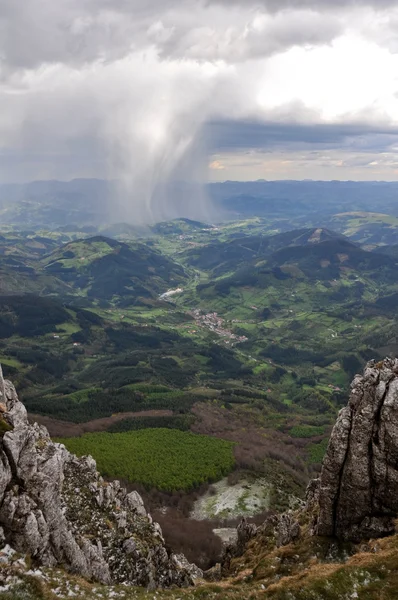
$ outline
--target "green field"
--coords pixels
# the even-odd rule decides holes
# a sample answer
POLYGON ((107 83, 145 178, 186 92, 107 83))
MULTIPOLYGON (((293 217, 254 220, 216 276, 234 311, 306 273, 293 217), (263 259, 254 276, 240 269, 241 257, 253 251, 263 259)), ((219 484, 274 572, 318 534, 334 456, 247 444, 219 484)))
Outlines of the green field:
POLYGON ((81 456, 90 454, 96 459, 98 468, 103 475, 117 478, 170 492, 180 490, 190 490, 206 482, 217 481, 234 468, 233 443, 219 439, 171 429, 146 429, 113 434, 107 433, 86 434, 79 438, 70 438, 56 440, 66 445, 69 451, 81 456))

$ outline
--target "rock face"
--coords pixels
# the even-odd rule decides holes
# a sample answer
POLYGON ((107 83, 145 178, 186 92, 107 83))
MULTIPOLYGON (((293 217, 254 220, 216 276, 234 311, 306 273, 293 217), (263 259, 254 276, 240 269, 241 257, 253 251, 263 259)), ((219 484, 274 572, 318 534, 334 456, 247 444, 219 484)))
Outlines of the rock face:
MULTIPOLYGON (((231 566, 231 562, 234 558, 242 556, 244 554, 248 544, 255 538, 259 539, 261 544, 266 539, 269 548, 285 546, 298 540, 301 536, 301 530, 300 525, 295 516, 291 511, 281 514, 274 514, 267 517, 262 525, 258 527, 254 524, 250 523, 243 517, 237 528, 237 540, 233 543, 227 545, 224 551, 221 568, 223 573, 227 575, 231 566)), ((207 578, 206 571, 203 576, 207 578)))
POLYGON ((147 515, 141 497, 135 492, 128 494, 118 482, 106 483, 97 472, 95 461, 90 457, 79 458, 69 453, 63 445, 52 442, 46 429, 36 424, 28 424, 26 409, 19 400, 12 384, 3 379, 0 368, 0 514, 0 547, 7 543, 18 551, 29 554, 40 564, 47 566, 62 565, 70 571, 104 583, 127 583, 151 588, 190 585, 192 580, 189 570, 173 555, 167 552, 160 527, 147 515))
MULTIPOLYGON (((341 558, 336 539, 322 540, 321 546, 313 536, 322 536, 355 543, 394 534, 396 530, 395 522, 398 516, 398 359, 388 359, 378 362, 372 361, 368 363, 362 376, 356 375, 351 385, 351 393, 347 407, 341 410, 331 435, 319 478, 311 481, 307 487, 305 507, 293 512, 268 516, 261 526, 249 525, 244 518, 237 529, 237 542, 228 546, 225 551, 222 566, 224 575, 230 575, 250 564, 256 551, 274 553, 278 547, 294 544, 302 538, 308 548, 313 540, 314 556, 332 559, 334 553, 341 558), (239 563, 233 560, 239 557, 244 557, 239 563)), ((285 560, 282 554, 278 560, 285 560)))
POLYGON ((368 363, 362 376, 358 375, 353 379, 348 406, 340 411, 337 421, 332 432, 319 479, 310 483, 307 493, 308 503, 315 513, 313 534, 325 536, 334 536, 342 540, 358 542, 366 538, 379 537, 391 534, 395 531, 394 520, 398 514, 398 359, 386 359, 378 363, 374 361, 368 363))

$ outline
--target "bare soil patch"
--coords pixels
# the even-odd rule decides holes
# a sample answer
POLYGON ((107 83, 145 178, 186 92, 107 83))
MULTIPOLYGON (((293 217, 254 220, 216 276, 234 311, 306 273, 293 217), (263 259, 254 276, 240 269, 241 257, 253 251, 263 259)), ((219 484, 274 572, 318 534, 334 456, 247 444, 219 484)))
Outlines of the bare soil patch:
POLYGON ((108 417, 93 420, 83 423, 77 423, 55 419, 47 416, 32 414, 28 414, 30 423, 36 422, 45 426, 48 430, 51 437, 78 437, 86 433, 105 431, 114 423, 121 421, 127 418, 142 417, 165 417, 174 415, 171 410, 150 410, 138 412, 128 412, 118 413, 108 417))
POLYGON ((267 425, 267 418, 263 419, 263 426, 259 422, 260 418, 258 412, 254 411, 247 407, 236 405, 232 410, 228 410, 216 404, 209 402, 198 402, 193 407, 192 412, 198 418, 190 428, 193 432, 222 438, 236 443, 234 450, 237 468, 262 473, 264 466, 264 460, 271 459, 280 463, 284 471, 290 473, 301 485, 304 490, 308 482, 309 476, 305 450, 308 440, 292 437, 267 425))

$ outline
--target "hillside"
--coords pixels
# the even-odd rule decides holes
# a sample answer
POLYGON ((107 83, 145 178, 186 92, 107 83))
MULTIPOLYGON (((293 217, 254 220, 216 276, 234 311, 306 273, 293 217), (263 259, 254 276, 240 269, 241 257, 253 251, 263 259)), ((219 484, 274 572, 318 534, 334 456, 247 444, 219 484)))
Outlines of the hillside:
POLYGON ((349 241, 341 238, 337 238, 332 240, 322 241, 312 246, 307 245, 284 248, 273 254, 269 262, 272 266, 278 266, 286 270, 290 265, 296 267, 306 276, 312 279, 328 280, 333 279, 341 279, 352 276, 358 278, 365 275, 374 282, 380 283, 384 282, 392 284, 397 282, 396 264, 395 260, 388 256, 382 256, 376 253, 368 252, 358 247, 349 241))
POLYGON ((67 571, 104 584, 119 583, 165 588, 175 585, 182 587, 193 583, 188 570, 181 568, 173 554, 166 550, 161 531, 147 514, 140 496, 135 491, 129 494, 116 482, 108 484, 100 477, 93 459, 87 456, 80 459, 66 451, 64 446, 53 443, 45 429, 28 423, 26 409, 19 400, 12 384, 4 379, 0 371, 0 386, 2 399, 1 424, 2 433, 1 456, 2 473, 0 490, 2 509, 0 517, 2 528, 2 548, 7 544, 20 553, 29 553, 37 565, 47 567, 62 566, 67 571))
MULTIPOLYGON (((265 219, 262 228, 285 231, 306 227, 327 227, 353 237, 357 241, 373 244, 394 243, 391 237, 396 231, 396 204, 397 184, 393 182, 261 181, 237 182, 231 181, 209 184, 204 190, 210 201, 210 211, 214 216, 213 221, 228 221, 240 219, 265 219)), ((0 185, 0 216, 4 225, 16 226, 19 230, 63 227, 68 224, 76 230, 85 227, 109 227, 113 219, 120 223, 127 220, 123 214, 114 214, 114 200, 119 194, 117 183, 98 179, 75 179, 69 182, 55 181, 38 181, 25 184, 14 184, 0 185)), ((170 188, 163 191, 166 197, 176 195, 182 198, 177 210, 171 205, 170 210, 171 216, 190 217, 191 207, 186 203, 185 198, 198 197, 197 185, 185 183, 181 189, 170 188)), ((195 207, 196 221, 190 221, 194 231, 208 221, 209 206, 205 203, 201 211, 201 206, 195 207)), ((174 225, 162 225, 159 233, 187 233, 186 222, 177 219, 174 225)), ((161 210, 156 216, 156 202, 154 208, 154 218, 164 219, 165 215, 161 210)))
POLYGON ((252 265, 254 261, 269 257, 274 253, 283 248, 301 246, 312 246, 329 241, 345 240, 343 236, 323 228, 306 228, 273 235, 255 235, 251 234, 236 238, 230 241, 217 241, 213 243, 206 243, 185 252, 183 256, 188 265, 210 272, 213 277, 221 276, 245 265, 252 265))
POLYGON ((372 212, 359 211, 357 212, 348 212, 336 214, 332 217, 330 226, 341 231, 352 240, 370 247, 378 246, 381 244, 394 244, 397 238, 398 230, 398 217, 394 214, 387 214, 372 212))
POLYGON ((137 243, 128 245, 102 236, 97 236, 68 243, 42 259, 41 263, 45 272, 51 274, 73 286, 77 292, 92 298, 105 299, 111 299, 115 296, 122 298, 125 304, 132 302, 139 297, 152 297, 165 290, 169 286, 176 286, 185 280, 184 269, 142 243, 137 243))
POLYGON ((198 221, 186 218, 181 218, 177 219, 174 219, 170 221, 161 222, 156 224, 151 227, 152 232, 156 234, 165 235, 179 234, 180 235, 198 232, 204 230, 209 229, 210 226, 208 224, 198 221))
POLYGON ((42 294, 46 295, 57 294, 68 294, 70 291, 69 285, 48 273, 39 272, 30 266, 26 265, 25 261, 22 261, 9 258, 4 259, 0 256, 0 294, 4 295, 27 294, 42 294))
POLYGON ((62 226, 69 223, 77 226, 98 224, 108 220, 109 214, 108 204, 111 191, 110 183, 96 179, 75 179, 69 182, 55 181, 37 181, 25 184, 14 184, 0 185, 0 212, 3 224, 17 225, 19 229, 36 228, 45 226, 51 228, 62 226))

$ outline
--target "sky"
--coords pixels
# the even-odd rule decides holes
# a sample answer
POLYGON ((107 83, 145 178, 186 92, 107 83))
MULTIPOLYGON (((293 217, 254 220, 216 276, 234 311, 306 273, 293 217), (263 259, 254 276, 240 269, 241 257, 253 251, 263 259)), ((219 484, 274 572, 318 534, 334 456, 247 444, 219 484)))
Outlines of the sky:
POLYGON ((0 0, 0 182, 101 177, 121 181, 120 196, 130 198, 133 188, 147 199, 160 183, 172 179, 199 181, 299 179, 398 180, 398 3, 386 0, 56 0, 0 0))

